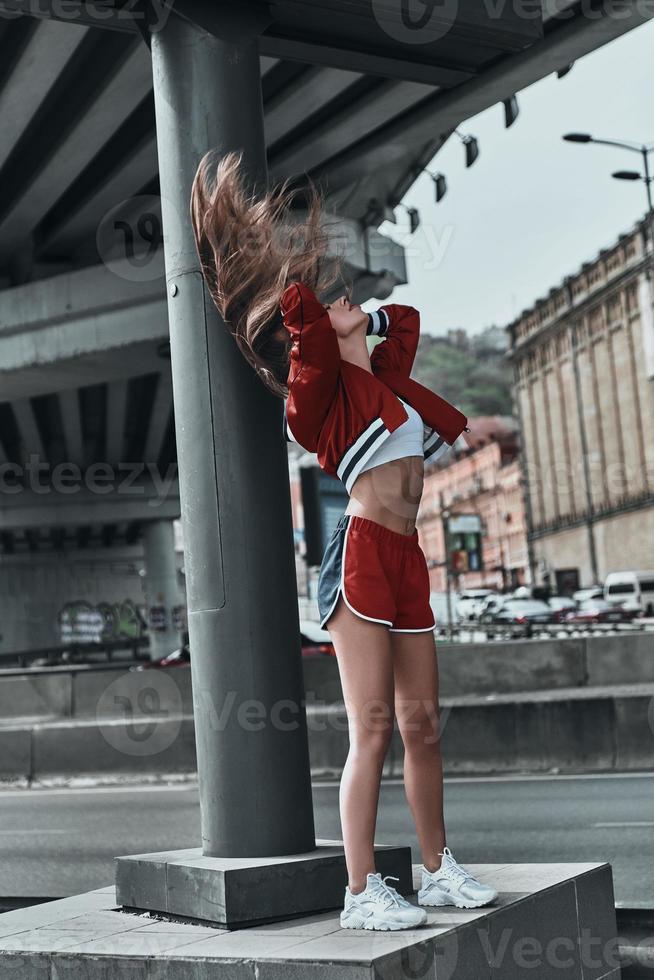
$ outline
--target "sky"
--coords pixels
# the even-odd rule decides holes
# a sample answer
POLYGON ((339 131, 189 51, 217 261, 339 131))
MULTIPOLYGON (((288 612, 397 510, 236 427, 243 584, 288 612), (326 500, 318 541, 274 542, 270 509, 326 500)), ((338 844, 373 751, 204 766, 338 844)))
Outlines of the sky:
POLYGON ((607 147, 566 143, 560 137, 570 131, 588 132, 596 137, 654 144, 654 22, 650 22, 579 60, 563 80, 551 75, 519 93, 520 115, 511 128, 505 130, 503 107, 498 104, 461 124, 460 131, 479 138, 481 153, 473 168, 465 169, 463 146, 456 136, 451 137, 429 166, 447 175, 448 191, 443 201, 435 205, 431 177, 423 174, 406 195, 404 203, 419 209, 422 227, 408 238, 408 216, 402 208, 396 209, 397 225, 386 222, 379 230, 401 242, 407 250, 408 285, 397 287, 387 302, 407 303, 421 310, 421 330, 437 335, 461 326, 472 334, 491 324, 504 326, 611 243, 647 212, 645 184, 612 179, 614 169, 641 169, 640 155, 607 147))

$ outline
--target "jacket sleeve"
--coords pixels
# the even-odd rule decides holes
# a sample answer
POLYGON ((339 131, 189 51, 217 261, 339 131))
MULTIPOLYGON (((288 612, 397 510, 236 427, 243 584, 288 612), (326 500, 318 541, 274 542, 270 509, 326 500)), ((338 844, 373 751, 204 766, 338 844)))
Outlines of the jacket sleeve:
POLYGON ((286 288, 281 301, 281 310, 285 326, 289 331, 292 341, 288 379, 289 392, 285 408, 285 426, 287 430, 287 437, 297 442, 309 451, 315 451, 320 431, 335 397, 340 374, 340 351, 337 338, 325 306, 320 303, 311 289, 300 283, 293 283, 286 288))
POLYGON ((371 363, 375 370, 388 370, 410 375, 418 345, 420 329, 420 314, 415 308, 395 304, 387 304, 369 315, 369 322, 367 331, 368 335, 378 335, 385 338, 383 343, 377 344, 370 355, 371 363))

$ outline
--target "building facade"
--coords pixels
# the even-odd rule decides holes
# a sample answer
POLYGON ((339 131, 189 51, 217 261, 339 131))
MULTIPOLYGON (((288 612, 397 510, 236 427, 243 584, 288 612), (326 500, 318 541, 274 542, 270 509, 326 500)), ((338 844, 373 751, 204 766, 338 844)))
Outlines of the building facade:
POLYGON ((429 567, 432 592, 444 592, 447 588, 445 559, 447 552, 452 570, 451 587, 457 591, 472 588, 510 589, 529 582, 529 572, 522 473, 518 457, 518 442, 515 422, 502 416, 470 419, 471 434, 467 439, 467 448, 447 465, 429 467, 425 472, 424 489, 417 521, 420 539, 429 567), (449 530, 447 546, 445 540, 445 525, 449 530))
POLYGON ((563 591, 599 583, 611 571, 654 567, 654 339, 651 228, 645 220, 566 280, 509 325, 510 355, 514 365, 516 410, 520 421, 530 557, 535 581, 563 591))

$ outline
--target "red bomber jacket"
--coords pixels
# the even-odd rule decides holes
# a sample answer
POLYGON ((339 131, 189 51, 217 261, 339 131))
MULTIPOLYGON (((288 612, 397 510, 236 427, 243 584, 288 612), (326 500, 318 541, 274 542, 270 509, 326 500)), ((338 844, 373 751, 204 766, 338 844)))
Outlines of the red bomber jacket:
POLYGON ((292 339, 284 416, 284 433, 286 438, 317 454, 319 464, 325 472, 339 477, 349 493, 364 464, 389 435, 409 417, 398 395, 420 414, 424 428, 423 449, 425 458, 435 458, 447 450, 467 427, 467 418, 445 400, 410 377, 419 337, 420 319, 418 311, 410 307, 388 304, 369 316, 367 333, 383 336, 385 340, 375 346, 370 356, 372 372, 341 358, 338 342, 326 308, 309 288, 299 283, 292 283, 285 290, 281 303, 283 319, 292 339))

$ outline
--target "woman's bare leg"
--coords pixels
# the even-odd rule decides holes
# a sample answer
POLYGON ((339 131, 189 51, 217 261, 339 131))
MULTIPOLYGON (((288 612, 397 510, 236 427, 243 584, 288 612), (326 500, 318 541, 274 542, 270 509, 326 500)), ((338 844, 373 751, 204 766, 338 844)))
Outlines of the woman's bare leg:
POLYGON ((350 746, 340 783, 339 802, 349 886, 354 894, 366 888, 367 873, 375 872, 374 851, 374 837, 383 765, 393 731, 393 691, 394 685, 390 638, 387 626, 365 620, 352 613, 340 597, 335 610, 326 625, 331 637, 337 658, 347 716, 350 746))
POLYGON ((433 871, 440 867, 441 859, 440 854, 446 842, 443 809, 443 773, 439 729, 438 686, 438 670, 434 636, 431 631, 415 633, 390 632, 395 680, 395 711, 404 746, 404 783, 422 853, 422 860, 428 870, 433 871))

